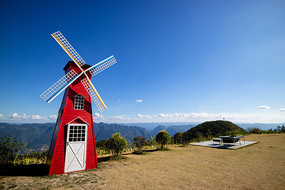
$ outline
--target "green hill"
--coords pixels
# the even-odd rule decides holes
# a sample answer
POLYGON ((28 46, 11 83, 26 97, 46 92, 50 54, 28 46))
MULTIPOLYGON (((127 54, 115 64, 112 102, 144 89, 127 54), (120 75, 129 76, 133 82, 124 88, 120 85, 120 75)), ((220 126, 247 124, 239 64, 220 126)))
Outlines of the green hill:
POLYGON ((217 121, 215 121, 205 122, 194 127, 188 130, 187 132, 183 133, 183 136, 184 140, 189 141, 197 140, 198 139, 205 138, 209 139, 220 136, 227 135, 245 134, 246 132, 244 129, 229 121, 225 121, 219 120, 217 121))

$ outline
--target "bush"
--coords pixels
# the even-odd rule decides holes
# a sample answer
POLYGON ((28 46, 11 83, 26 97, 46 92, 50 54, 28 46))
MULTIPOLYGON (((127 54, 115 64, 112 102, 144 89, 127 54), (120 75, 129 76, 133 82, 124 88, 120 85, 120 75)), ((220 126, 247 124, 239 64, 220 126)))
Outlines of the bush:
POLYGON ((177 144, 182 144, 183 140, 183 133, 179 132, 177 132, 174 136, 174 143, 177 144))
POLYGON ((11 137, 8 135, 7 135, 0 138, 0 164, 2 164, 13 163, 16 156, 19 151, 23 149, 23 143, 18 143, 16 139, 11 137))
POLYGON ((120 155, 123 150, 127 147, 127 143, 126 139, 120 136, 120 133, 115 133, 117 134, 113 134, 112 137, 107 140, 105 144, 105 147, 111 151, 113 155, 118 156, 120 155))
POLYGON ((146 142, 146 138, 145 138, 141 136, 138 136, 134 138, 134 144, 138 150, 136 151, 138 152, 142 152, 142 148, 145 146, 146 142))
POLYGON ((146 143, 147 146, 156 146, 157 144, 156 140, 154 139, 156 138, 151 137, 150 138, 146 143))
POLYGON ((281 126, 277 126, 275 130, 277 133, 285 133, 285 126, 283 125, 281 126))
POLYGON ((247 128, 247 132, 251 134, 257 134, 268 133, 266 131, 259 129, 261 128, 255 127, 249 127, 251 128, 247 128))
POLYGON ((161 144, 161 149, 163 149, 163 146, 171 142, 171 136, 164 130, 160 131, 156 136, 156 141, 161 144))
POLYGON ((23 165, 40 164, 45 164, 47 159, 48 151, 42 151, 44 152, 37 151, 39 152, 34 152, 22 155, 17 155, 13 163, 15 164, 13 165, 23 165))

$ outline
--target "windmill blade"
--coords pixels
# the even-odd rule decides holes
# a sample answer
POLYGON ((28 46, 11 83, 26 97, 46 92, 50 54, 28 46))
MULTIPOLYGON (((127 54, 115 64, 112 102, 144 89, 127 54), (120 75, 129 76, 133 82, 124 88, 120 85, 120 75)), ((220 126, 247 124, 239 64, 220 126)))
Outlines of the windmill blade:
POLYGON ((71 45, 61 33, 62 32, 58 31, 56 32, 50 35, 52 35, 52 36, 59 44, 70 57, 79 67, 83 66, 85 63, 85 62, 81 57, 71 45))
POLYGON ((111 66, 117 62, 114 56, 110 56, 110 57, 106 59, 91 67, 87 70, 85 71, 88 71, 89 70, 92 76, 93 76, 101 72, 111 66))
POLYGON ((49 103, 64 90, 74 81, 84 73, 77 74, 74 70, 71 70, 64 76, 60 79, 53 85, 43 93, 40 96, 42 99, 48 103, 49 103))
POLYGON ((84 78, 81 82, 91 97, 92 100, 96 106, 99 111, 102 112, 105 108, 106 110, 106 107, 100 96, 95 88, 92 84, 90 80, 89 79, 90 83, 88 82, 88 78, 84 78))

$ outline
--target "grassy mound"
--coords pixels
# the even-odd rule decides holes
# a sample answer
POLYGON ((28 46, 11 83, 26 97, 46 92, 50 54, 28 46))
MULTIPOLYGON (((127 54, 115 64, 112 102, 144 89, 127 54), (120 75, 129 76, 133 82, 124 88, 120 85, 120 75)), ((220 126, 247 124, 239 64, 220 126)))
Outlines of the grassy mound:
POLYGON ((211 138, 220 136, 224 135, 227 135, 232 136, 230 135, 246 134, 246 131, 242 128, 229 121, 225 121, 220 120, 216 121, 205 122, 194 127, 188 130, 187 132, 183 133, 183 136, 184 140, 189 141, 200 141, 208 139, 213 139, 211 138))

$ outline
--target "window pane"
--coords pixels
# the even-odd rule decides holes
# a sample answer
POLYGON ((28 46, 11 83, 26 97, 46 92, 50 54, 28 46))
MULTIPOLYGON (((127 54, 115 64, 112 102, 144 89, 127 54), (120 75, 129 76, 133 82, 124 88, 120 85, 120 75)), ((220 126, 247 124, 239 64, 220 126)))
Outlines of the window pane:
POLYGON ((84 99, 85 101, 84 97, 83 97, 79 95, 75 95, 74 98, 74 109, 78 109, 83 110, 84 108, 84 99))

